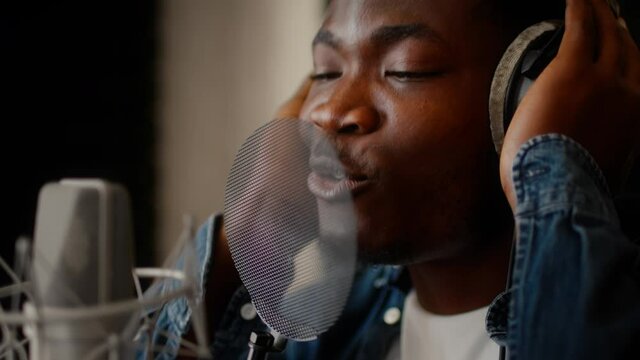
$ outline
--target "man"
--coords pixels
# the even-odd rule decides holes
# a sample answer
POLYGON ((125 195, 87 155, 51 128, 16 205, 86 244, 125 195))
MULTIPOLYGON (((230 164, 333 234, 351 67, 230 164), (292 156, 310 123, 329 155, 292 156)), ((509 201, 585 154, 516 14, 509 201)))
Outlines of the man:
MULTIPOLYGON (((603 356, 601 340, 622 345, 610 353, 620 355, 639 328, 628 325, 639 316, 637 307, 622 298, 639 294, 635 274, 639 252, 616 228, 615 212, 611 213, 606 187, 589 156, 574 140, 583 145, 592 155, 613 189, 620 180, 622 165, 638 139, 640 106, 640 56, 623 24, 617 21, 604 0, 571 0, 566 7, 566 31, 558 54, 524 99, 509 127, 500 159, 495 155, 488 127, 487 101, 494 69, 508 44, 522 28, 546 18, 562 16, 563 3, 533 2, 528 10, 499 0, 334 0, 313 44, 314 71, 311 84, 291 105, 294 114, 323 130, 336 144, 349 176, 357 185, 353 194, 358 223, 359 252, 368 263, 398 265, 407 267, 373 266, 361 272, 342 320, 327 333, 312 343, 289 343, 286 352, 269 358, 340 359, 497 359, 499 347, 486 335, 484 320, 488 305, 504 288, 514 227, 519 235, 509 318, 505 328, 500 320, 491 336, 509 345, 510 355, 529 359, 556 353, 559 358, 578 358, 585 355, 603 356), (614 304, 602 304, 603 284, 609 284, 614 304), (559 198, 574 212, 548 212, 560 207, 559 198), (599 310, 610 311, 612 317, 589 317, 599 310), (579 324, 574 336, 574 328, 548 314, 579 324), (546 229, 543 239, 526 229, 546 229), (584 197, 605 205, 595 208, 584 197), (553 246, 566 245, 561 256, 553 246), (538 242, 552 245, 541 250, 538 242), (574 299, 575 307, 563 310, 574 299), (591 245, 591 236, 600 237, 591 245)), ((231 296, 237 285, 226 248, 220 217, 206 225, 198 234, 210 328, 214 337, 212 349, 216 359, 238 359, 245 355, 248 332, 261 325, 243 288, 231 296)), ((160 326, 181 337, 187 331, 190 312, 184 305, 168 305, 160 318, 160 326)), ((489 318, 492 324, 501 314, 493 310, 489 318)), ((170 339, 166 357, 177 345, 170 339)))

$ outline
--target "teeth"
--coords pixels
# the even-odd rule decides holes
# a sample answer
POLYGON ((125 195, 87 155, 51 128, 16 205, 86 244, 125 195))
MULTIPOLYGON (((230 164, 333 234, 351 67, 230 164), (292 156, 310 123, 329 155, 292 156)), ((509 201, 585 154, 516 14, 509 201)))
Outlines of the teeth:
POLYGON ((333 172, 333 177, 338 180, 341 180, 345 178, 345 174, 342 172, 338 170, 337 170, 333 172))

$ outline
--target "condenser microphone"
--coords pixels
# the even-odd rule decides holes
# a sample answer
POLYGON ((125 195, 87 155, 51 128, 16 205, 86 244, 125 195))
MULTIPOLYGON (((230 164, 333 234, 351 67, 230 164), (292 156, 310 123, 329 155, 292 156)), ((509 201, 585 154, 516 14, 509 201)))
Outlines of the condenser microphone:
MULTIPOLYGON (((32 311, 44 314, 72 314, 38 324, 30 352, 37 355, 36 359, 106 359, 108 355, 97 351, 110 337, 123 331, 129 319, 127 315, 120 314, 98 317, 71 316, 81 311, 121 300, 136 298, 132 276, 133 258, 132 228, 128 193, 123 187, 103 180, 76 180, 70 179, 44 185, 39 194, 33 251, 32 279, 34 284, 32 311)), ((123 352, 119 359, 128 358, 123 352)))

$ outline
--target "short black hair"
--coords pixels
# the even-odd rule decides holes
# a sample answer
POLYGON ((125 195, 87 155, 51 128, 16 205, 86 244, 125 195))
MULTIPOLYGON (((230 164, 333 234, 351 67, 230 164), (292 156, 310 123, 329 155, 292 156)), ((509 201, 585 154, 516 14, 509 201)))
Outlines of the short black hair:
MULTIPOLYGON (((509 25, 514 26, 514 30, 522 31, 527 27, 544 20, 553 20, 551 19, 563 20, 566 7, 566 0, 487 0, 493 2, 493 6, 509 25)), ((636 0, 616 0, 619 5, 620 15, 625 19, 636 44, 640 44, 640 1, 636 0)))
POLYGON ((508 25, 514 27, 514 30, 521 31, 530 26, 545 20, 564 20, 564 14, 566 7, 566 0, 489 0, 494 2, 493 6, 508 25))

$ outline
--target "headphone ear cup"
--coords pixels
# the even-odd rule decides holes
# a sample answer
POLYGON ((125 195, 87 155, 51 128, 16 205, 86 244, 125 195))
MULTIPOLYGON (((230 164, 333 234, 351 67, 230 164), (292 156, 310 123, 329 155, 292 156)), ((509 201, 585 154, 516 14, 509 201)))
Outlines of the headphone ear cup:
POLYGON ((544 21, 529 27, 520 33, 507 49, 503 55, 497 67, 492 81, 489 102, 490 127, 493 141, 496 152, 500 155, 506 130, 515 110, 529 88, 542 70, 556 54, 563 28, 561 21, 544 21), (529 71, 535 67, 539 67, 534 71, 529 71))

